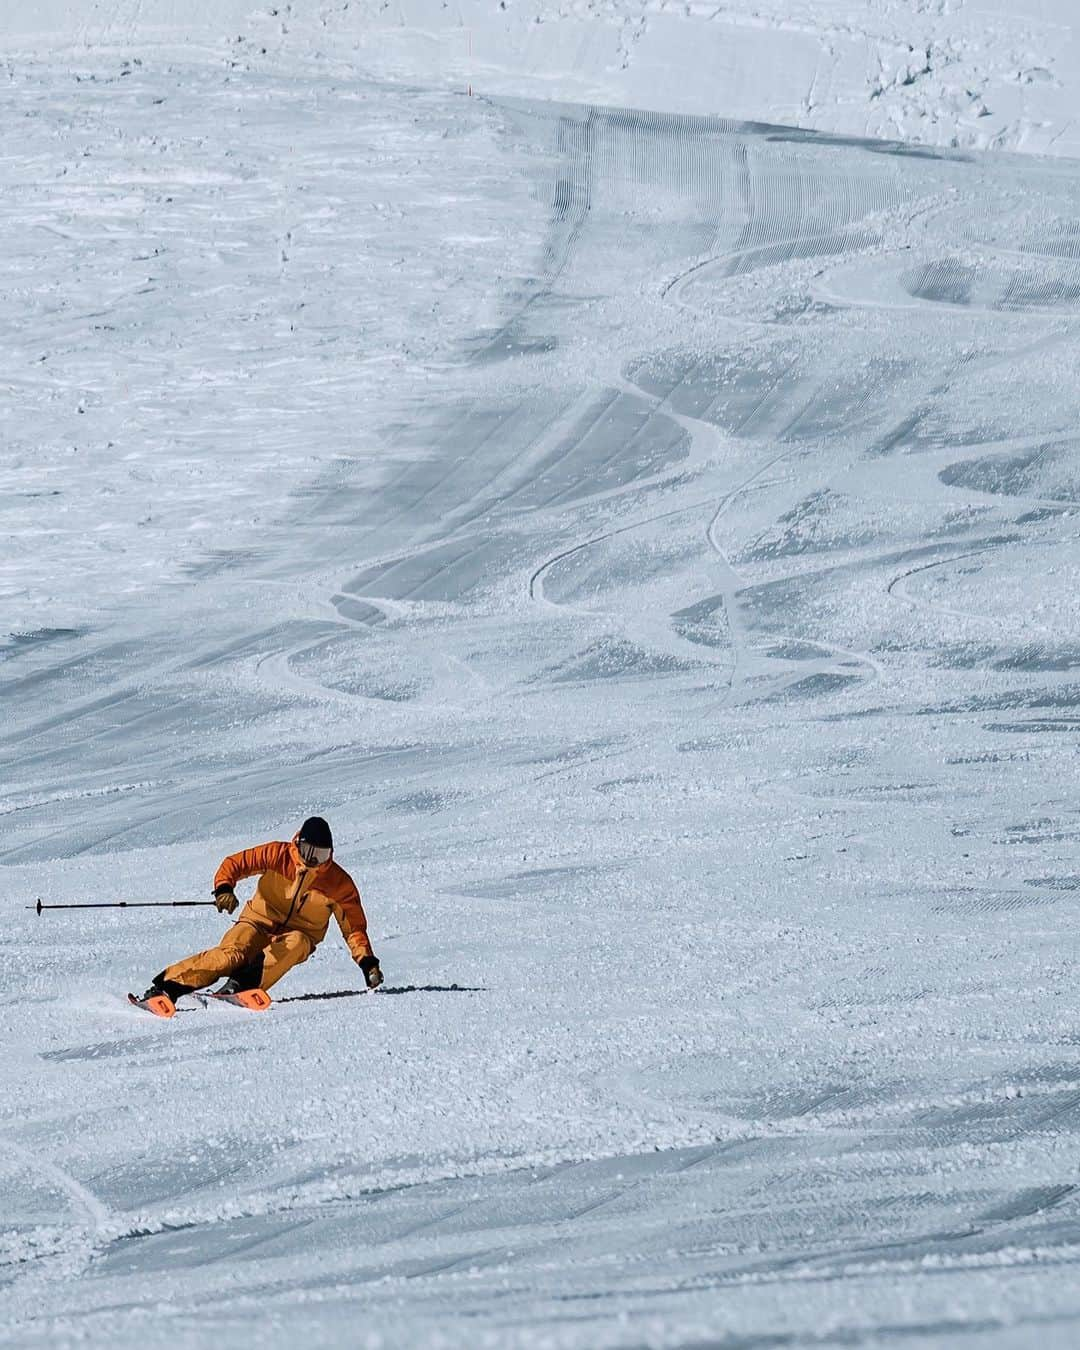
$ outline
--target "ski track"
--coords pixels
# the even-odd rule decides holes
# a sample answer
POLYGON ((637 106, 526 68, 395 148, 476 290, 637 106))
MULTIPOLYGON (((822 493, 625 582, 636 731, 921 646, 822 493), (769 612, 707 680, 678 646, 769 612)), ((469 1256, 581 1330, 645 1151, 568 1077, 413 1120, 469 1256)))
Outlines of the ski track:
MULTIPOLYGON (((14 411, 5 500, 17 547, 2 578, 12 626, 0 635, 5 896, 11 913, 0 1013, 9 1045, 0 1114, 9 1192, 0 1334, 19 1344, 213 1342, 257 1324, 261 1343, 546 1346, 915 1344, 1070 1345, 1077 1331, 1079 1049, 1073 1015, 1080 550, 1075 522, 1076 170, 676 116, 442 94, 323 76, 87 57, 72 112, 66 73, 13 73, 5 107, 35 112, 6 164, 16 249, 4 266, 14 411), (316 809, 333 819, 341 857, 360 882, 393 997, 347 998, 358 977, 334 934, 264 1016, 206 1008, 161 1025, 126 1008, 123 991, 221 931, 213 912, 26 916, 27 899, 203 895, 223 851, 288 831, 316 809)), ((136 31, 138 7, 116 10, 117 38, 136 31)))

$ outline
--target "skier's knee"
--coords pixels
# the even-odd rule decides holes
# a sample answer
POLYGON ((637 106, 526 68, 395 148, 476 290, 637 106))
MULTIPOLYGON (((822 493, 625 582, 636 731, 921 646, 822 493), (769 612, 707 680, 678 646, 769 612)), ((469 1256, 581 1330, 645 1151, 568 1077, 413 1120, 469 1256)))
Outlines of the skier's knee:
POLYGON ((262 961, 262 953, 257 951, 253 953, 250 949, 242 946, 238 946, 224 950, 224 964, 226 968, 223 973, 230 976, 235 976, 241 971, 251 967, 257 963, 261 971, 262 961))
POLYGON ((315 945, 305 934, 295 931, 291 931, 282 936, 280 940, 280 948, 282 955, 286 955, 296 963, 304 961, 311 955, 315 945))

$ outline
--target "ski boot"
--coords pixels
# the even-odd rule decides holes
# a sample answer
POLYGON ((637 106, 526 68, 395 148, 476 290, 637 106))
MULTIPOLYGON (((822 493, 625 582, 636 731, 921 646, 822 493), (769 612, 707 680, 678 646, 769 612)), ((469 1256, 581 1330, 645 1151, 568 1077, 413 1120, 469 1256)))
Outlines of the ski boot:
POLYGON ((130 1003, 160 1017, 170 1018, 176 1014, 176 1000, 183 995, 193 992, 191 988, 177 982, 165 980, 159 975, 140 998, 129 992, 128 997, 130 1003))

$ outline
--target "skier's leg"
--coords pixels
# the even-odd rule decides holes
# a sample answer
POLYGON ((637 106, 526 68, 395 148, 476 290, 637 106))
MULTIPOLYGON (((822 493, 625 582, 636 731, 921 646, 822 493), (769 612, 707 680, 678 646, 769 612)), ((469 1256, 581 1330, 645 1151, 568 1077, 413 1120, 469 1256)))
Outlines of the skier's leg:
POLYGON ((166 988, 170 985, 196 989, 203 988, 222 977, 233 975, 255 960, 271 941, 271 934, 242 917, 225 934, 217 946, 186 958, 167 967, 153 982, 166 988))
POLYGON ((263 979, 264 953, 260 952, 249 962, 233 974, 219 992, 234 992, 259 988, 263 979))
POLYGON ((314 950, 315 944, 303 933, 293 930, 289 930, 273 939, 265 951, 261 986, 264 990, 268 989, 285 975, 290 969, 306 960, 314 950))

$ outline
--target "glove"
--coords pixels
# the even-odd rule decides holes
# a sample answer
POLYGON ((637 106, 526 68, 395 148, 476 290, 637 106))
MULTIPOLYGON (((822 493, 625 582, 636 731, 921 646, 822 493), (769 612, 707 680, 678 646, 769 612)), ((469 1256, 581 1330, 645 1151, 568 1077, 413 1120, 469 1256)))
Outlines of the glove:
POLYGON ((231 889, 224 888, 215 893, 214 903, 218 911, 231 914, 237 909, 239 901, 231 889))
POLYGON ((375 989, 383 983, 383 976, 377 958, 372 955, 359 959, 358 964, 365 977, 366 984, 369 989, 375 989))

